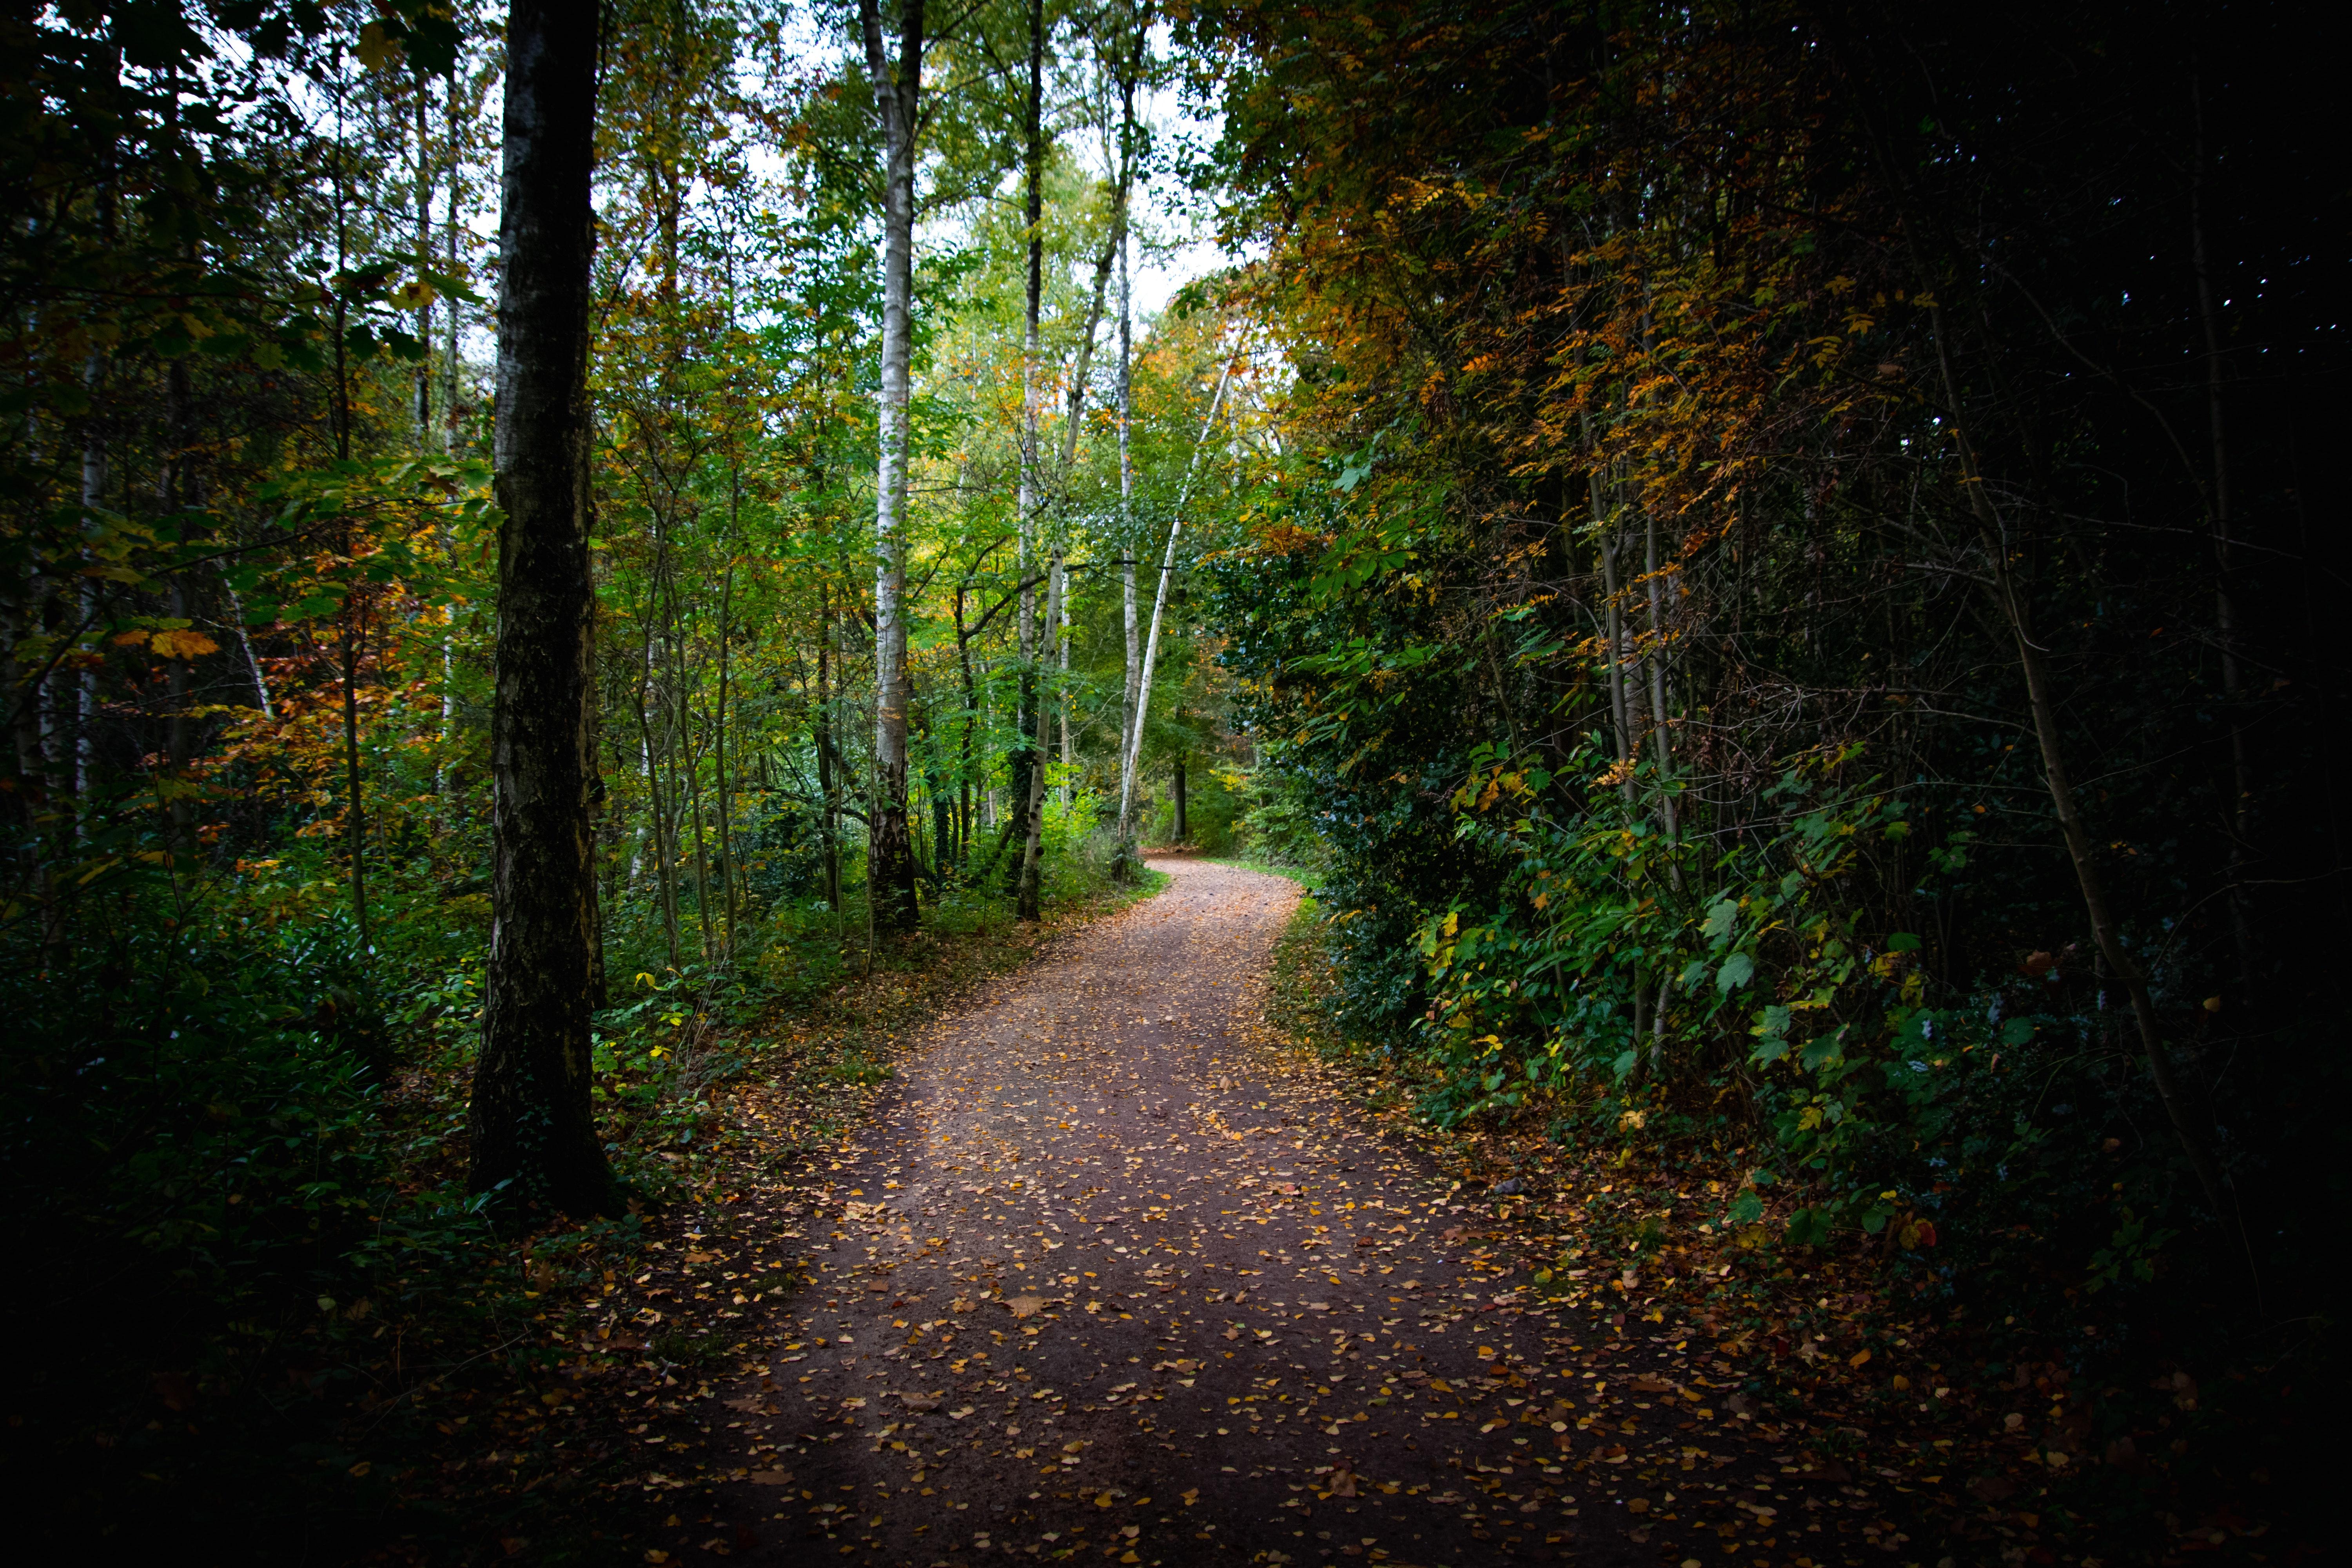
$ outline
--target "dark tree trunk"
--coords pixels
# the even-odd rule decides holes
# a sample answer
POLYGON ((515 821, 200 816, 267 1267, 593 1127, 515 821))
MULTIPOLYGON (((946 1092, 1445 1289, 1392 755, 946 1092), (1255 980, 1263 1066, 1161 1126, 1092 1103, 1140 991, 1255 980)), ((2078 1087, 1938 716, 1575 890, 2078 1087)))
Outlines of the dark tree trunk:
POLYGON ((502 507, 492 745, 494 912, 483 1042, 472 1093, 470 1189, 574 1214, 610 1212, 618 1197, 590 1110, 590 1006, 598 964, 591 801, 596 780, 590 726, 592 601, 586 374, 593 217, 590 203, 600 6, 514 0, 509 21, 495 444, 497 497, 502 507))
POLYGON ((1185 759, 1181 753, 1174 762, 1172 782, 1173 816, 1171 843, 1181 846, 1189 840, 1189 830, 1187 813, 1187 773, 1185 759))

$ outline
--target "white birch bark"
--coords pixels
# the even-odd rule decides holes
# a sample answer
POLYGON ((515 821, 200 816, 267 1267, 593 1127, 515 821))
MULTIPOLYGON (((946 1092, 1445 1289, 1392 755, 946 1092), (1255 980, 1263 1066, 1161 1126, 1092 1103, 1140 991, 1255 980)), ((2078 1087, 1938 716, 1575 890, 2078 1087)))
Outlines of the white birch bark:
POLYGON ((1129 839, 1133 785, 1139 757, 1140 742, 1148 711, 1150 681, 1153 674, 1167 595, 1181 526, 1182 511, 1231 378, 1233 361, 1228 359, 1221 374, 1176 503, 1159 582, 1138 685, 1133 721, 1123 747, 1122 782, 1118 822, 1118 842, 1124 846, 1129 839))
POLYGON ((912 924, 911 861, 906 824, 908 712, 904 544, 908 488, 908 408, 910 370, 911 258, 914 218, 915 137, 923 38, 923 0, 902 0, 900 50, 895 67, 885 49, 877 0, 860 0, 859 15, 868 68, 884 131, 884 281, 876 534, 876 710, 875 809, 869 856, 869 899, 889 900, 893 907, 878 922, 891 928, 912 924))

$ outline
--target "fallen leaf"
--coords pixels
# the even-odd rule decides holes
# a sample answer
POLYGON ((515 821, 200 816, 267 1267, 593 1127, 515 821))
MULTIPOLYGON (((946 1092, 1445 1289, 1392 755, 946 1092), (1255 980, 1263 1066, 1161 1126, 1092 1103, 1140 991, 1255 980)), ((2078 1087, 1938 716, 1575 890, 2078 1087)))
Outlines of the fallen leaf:
POLYGON ((1044 1300, 1036 1296, 1024 1294, 1009 1300, 1005 1303, 1016 1319, 1024 1319, 1039 1311, 1045 1303, 1044 1300))

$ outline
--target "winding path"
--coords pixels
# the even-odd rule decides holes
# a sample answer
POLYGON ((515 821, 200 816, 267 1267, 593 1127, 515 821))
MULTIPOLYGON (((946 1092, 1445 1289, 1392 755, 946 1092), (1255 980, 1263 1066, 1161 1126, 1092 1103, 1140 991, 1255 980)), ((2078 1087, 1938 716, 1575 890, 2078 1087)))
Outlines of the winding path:
MULTIPOLYGON (((844 1158, 834 1204, 808 1230, 815 1283, 790 1302, 791 1346, 759 1385, 735 1391, 749 1479, 726 1494, 732 1555, 772 1563, 971 1563, 1005 1558, 1166 1564, 1220 1562, 1465 1564, 1497 1560, 1657 1563, 1627 1446, 1664 1453, 1699 1425, 1682 1358, 1520 1295, 1521 1265, 1464 1228, 1490 1222, 1450 1201, 1446 1182, 1259 1022, 1271 947, 1297 899, 1283 879, 1180 858, 1164 892, 1082 931, 1009 982, 1005 994, 937 1020, 900 1067, 901 1091, 844 1158)), ((1688 1447, 1679 1468, 1710 1468, 1704 1447, 1688 1447)))

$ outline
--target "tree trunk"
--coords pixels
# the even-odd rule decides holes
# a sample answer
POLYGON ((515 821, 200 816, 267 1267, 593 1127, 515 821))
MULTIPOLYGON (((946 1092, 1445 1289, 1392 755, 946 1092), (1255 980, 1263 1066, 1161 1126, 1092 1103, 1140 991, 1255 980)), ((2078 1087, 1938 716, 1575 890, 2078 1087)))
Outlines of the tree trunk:
POLYGON ((1118 387, 1118 452, 1122 535, 1121 576, 1125 661, 1120 736, 1120 817, 1118 833, 1118 867, 1123 875, 1129 865, 1131 847, 1127 833, 1126 805, 1131 794, 1129 736, 1134 733, 1139 706, 1141 651, 1138 612, 1136 539, 1133 508, 1133 470, 1130 432, 1132 415, 1131 361, 1131 290, 1128 238, 1123 233, 1118 258, 1120 297, 1118 387))
MULTIPOLYGON (((432 165, 429 154, 428 110, 429 107, 428 78, 420 71, 415 76, 415 128, 416 140, 415 181, 415 237, 418 267, 421 270, 432 249, 431 224, 432 165)), ((418 360, 413 374, 413 408, 417 447, 421 453, 434 450, 435 436, 431 405, 431 347, 433 340, 433 308, 428 299, 417 305, 417 338, 428 352, 418 360)))
POLYGON ((1121 847, 1130 842, 1130 820, 1132 799, 1160 630, 1181 530, 1181 514, 1209 436, 1220 410, 1232 373, 1233 360, 1226 361, 1180 489, 1157 589, 1142 665, 1137 680, 1135 710, 1130 731, 1125 740, 1118 837, 1121 847))
MULTIPOLYGON (((1046 704, 1038 703, 1035 722, 1036 763, 1032 770, 1025 810, 1026 837, 1018 886, 1017 914, 1020 919, 1033 921, 1041 919, 1042 893, 1042 828, 1045 795, 1045 757, 1048 720, 1046 704)), ((1050 626, 1060 614, 1060 559, 1057 552, 1047 592, 1046 621, 1050 626)))
POLYGON ((915 136, 923 42, 924 0, 902 0, 900 50, 895 67, 885 51, 877 0, 860 0, 859 12, 867 62, 885 134, 884 208, 884 284, 877 515, 876 640, 877 740, 868 865, 869 906, 873 924, 888 931, 912 929, 917 920, 913 861, 908 833, 908 710, 907 632, 902 604, 905 585, 904 531, 908 499, 908 407, 910 369, 911 257, 914 219, 915 136))
MULTIPOLYGON (((714 802, 724 925, 721 951, 731 956, 734 951, 738 911, 736 865, 732 844, 733 802, 728 749, 728 707, 730 691, 731 594, 733 565, 731 556, 723 573, 719 605, 717 669, 718 683, 713 729, 715 769, 714 802)), ((734 497, 730 490, 730 552, 734 497)))
POLYGON ((1185 756, 1181 752, 1174 761, 1172 774, 1172 826, 1171 843, 1181 846, 1190 840, 1187 812, 1187 768, 1185 756))
POLYGON ((471 1190, 576 1215, 612 1212, 618 1196, 591 1111, 590 1005, 596 971, 590 729, 592 606, 587 368, 593 216, 591 202, 600 7, 514 0, 508 23, 495 458, 497 496, 502 509, 492 726, 493 926, 487 979, 484 1035, 470 1107, 471 1190))
POLYGON ((1028 801, 1032 774, 1044 765, 1045 728, 1038 721, 1038 662, 1041 641, 1031 564, 1039 549, 1039 397, 1037 385, 1042 290, 1042 187, 1045 156, 1042 114, 1044 31, 1042 0, 1030 0, 1029 78, 1024 125, 1024 169, 1025 299, 1022 366, 1022 426, 1016 500, 1018 593, 1017 642, 1019 656, 1014 751, 1010 760, 1014 799, 1028 801))
POLYGON ((821 800, 821 837, 826 904, 836 916, 840 913, 841 887, 838 846, 838 804, 835 770, 834 766, 829 680, 833 625, 828 589, 821 584, 815 730, 814 739, 821 800))

